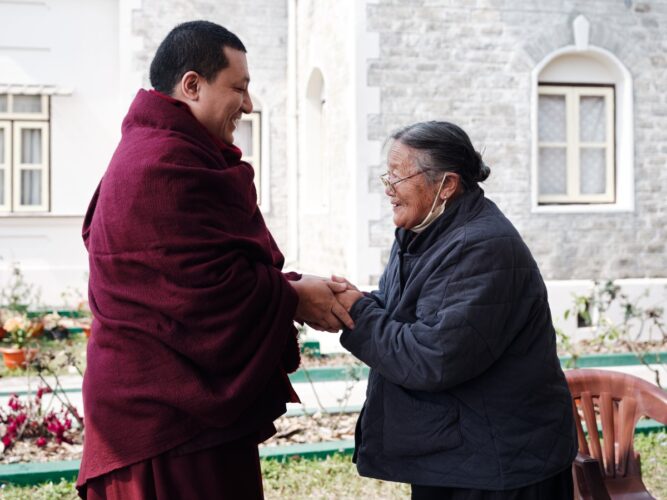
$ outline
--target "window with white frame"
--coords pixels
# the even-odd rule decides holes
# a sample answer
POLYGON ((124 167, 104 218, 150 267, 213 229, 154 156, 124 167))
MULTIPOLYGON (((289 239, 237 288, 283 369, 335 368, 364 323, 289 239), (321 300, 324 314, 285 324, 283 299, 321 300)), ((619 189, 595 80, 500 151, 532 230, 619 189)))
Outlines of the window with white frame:
POLYGON ((239 122, 234 135, 234 144, 242 150, 242 160, 247 162, 252 165, 255 174, 254 179, 259 205, 262 198, 261 193, 261 175, 262 171, 261 166, 261 112, 255 111, 249 114, 244 114, 239 122))
POLYGON ((49 210, 49 97, 44 95, 0 94, 0 212, 6 213, 35 212, 45 212, 49 210))
POLYGON ((613 203, 615 199, 614 86, 540 85, 538 107, 538 204, 572 204, 613 203))

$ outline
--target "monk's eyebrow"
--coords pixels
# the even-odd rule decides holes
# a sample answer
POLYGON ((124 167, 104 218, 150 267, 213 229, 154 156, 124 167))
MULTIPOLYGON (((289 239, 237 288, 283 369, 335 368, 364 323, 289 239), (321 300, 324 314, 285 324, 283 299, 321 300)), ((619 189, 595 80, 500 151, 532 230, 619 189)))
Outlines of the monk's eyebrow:
POLYGON ((250 77, 243 77, 245 78, 241 78, 234 83, 233 84, 235 87, 240 88, 247 90, 249 86, 250 81, 250 77))

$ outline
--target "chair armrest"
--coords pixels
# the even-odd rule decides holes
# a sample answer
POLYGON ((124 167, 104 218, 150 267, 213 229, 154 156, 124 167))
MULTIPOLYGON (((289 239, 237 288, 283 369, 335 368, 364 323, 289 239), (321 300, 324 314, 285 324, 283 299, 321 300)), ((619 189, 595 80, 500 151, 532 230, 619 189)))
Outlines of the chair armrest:
POLYGON ((611 500, 605 486, 600 462, 596 459, 588 455, 578 452, 573 464, 575 482, 580 494, 583 499, 604 500, 611 500))

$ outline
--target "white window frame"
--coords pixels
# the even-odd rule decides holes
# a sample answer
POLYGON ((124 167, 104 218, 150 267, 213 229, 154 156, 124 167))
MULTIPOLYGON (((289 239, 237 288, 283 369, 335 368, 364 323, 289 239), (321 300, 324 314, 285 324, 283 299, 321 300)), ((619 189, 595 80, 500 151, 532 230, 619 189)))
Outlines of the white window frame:
POLYGON ((44 94, 21 94, 3 93, 7 98, 7 111, 0 112, 0 127, 5 129, 5 163, 2 167, 5 171, 5 203, 0 206, 0 211, 3 215, 21 213, 41 213, 50 211, 50 119, 49 96, 44 94), (37 205, 21 205, 21 172, 25 170, 39 170, 41 174, 41 203, 37 205), (21 132, 24 129, 41 129, 41 164, 21 164, 22 136, 21 132), (41 107, 40 112, 30 113, 13 113, 14 98, 18 95, 39 95, 41 107))
POLYGON ((561 47, 545 55, 532 69, 530 79, 531 162, 530 167, 531 213, 555 214, 576 213, 631 213, 635 211, 634 134, 634 102, 633 79, 629 70, 615 54, 603 48, 589 44, 584 30, 574 29, 576 44, 561 47), (538 194, 537 157, 538 153, 538 84, 555 84, 564 82, 579 84, 614 85, 615 97, 616 201, 611 203, 538 204, 538 194), (578 62, 572 65, 568 64, 567 58, 576 58, 578 62), (586 64, 589 59, 593 64, 586 64))
POLYGON ((16 113, 12 111, 14 98, 18 95, 27 96, 33 96, 36 94, 3 94, 8 96, 7 106, 8 112, 0 112, 0 119, 5 118, 9 118, 12 120, 49 120, 49 99, 48 95, 40 95, 41 112, 37 113, 16 113))
MULTIPOLYGON (((616 175, 615 160, 615 129, 614 88, 610 86, 591 86, 555 85, 539 84, 538 95, 553 95, 564 96, 566 103, 566 142, 550 142, 538 141, 538 149, 551 147, 566 148, 566 194, 542 194, 538 192, 538 201, 539 205, 556 204, 615 203, 615 179, 616 175), (581 142, 580 137, 580 98, 590 96, 603 97, 605 101, 605 120, 606 128, 605 132, 606 142, 581 142), (606 165, 605 192, 599 194, 581 193, 580 184, 581 172, 580 153, 583 148, 606 148, 605 161, 606 165)), ((537 159, 537 175, 540 175, 539 159, 537 159)))
POLYGON ((0 158, 0 170, 4 171, 4 203, 0 204, 0 211, 9 213, 11 204, 11 191, 12 193, 11 182, 12 177, 11 172, 11 167, 12 163, 10 154, 11 150, 11 142, 12 130, 10 121, 0 121, 0 129, 4 129, 4 158, 0 158))
POLYGON ((262 205, 263 196, 262 195, 262 175, 263 175, 261 147, 261 111, 254 111, 249 114, 243 114, 241 121, 245 121, 250 122, 251 126, 252 138, 251 136, 253 154, 249 155, 243 152, 242 160, 250 163, 253 167, 255 173, 254 177, 254 181, 257 193, 258 205, 262 205))
POLYGON ((12 208, 14 212, 41 212, 48 211, 49 203, 48 196, 50 179, 49 178, 49 129, 48 122, 38 121, 15 121, 13 124, 13 166, 12 170, 13 184, 14 191, 13 196, 12 208), (41 204, 37 205, 25 205, 21 204, 21 173, 25 170, 38 170, 42 173, 41 182, 41 204), (41 163, 37 164, 25 164, 21 163, 21 154, 22 148, 21 140, 22 136, 21 131, 25 129, 41 129, 41 163))

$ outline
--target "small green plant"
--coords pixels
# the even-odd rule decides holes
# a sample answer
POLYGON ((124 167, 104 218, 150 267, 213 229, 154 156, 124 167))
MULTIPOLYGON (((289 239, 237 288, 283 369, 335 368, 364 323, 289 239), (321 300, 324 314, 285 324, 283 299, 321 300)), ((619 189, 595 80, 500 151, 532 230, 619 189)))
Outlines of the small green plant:
MULTIPOLYGON (((564 312, 563 316, 566 320, 572 315, 576 315, 578 327, 591 327, 592 335, 589 345, 592 349, 600 351, 604 348, 618 346, 636 355, 640 362, 654 373, 656 384, 661 387, 660 371, 649 364, 647 357, 653 345, 667 342, 667 330, 664 320, 664 309, 658 306, 646 307, 641 304, 648 296, 648 289, 633 301, 614 281, 609 280, 604 282, 596 282, 589 294, 577 295, 573 297, 572 307, 564 312), (621 321, 612 319, 611 311, 615 308, 621 312, 621 321)), ((561 348, 570 355, 569 367, 576 367, 580 354, 578 344, 560 329, 556 329, 559 344, 561 348)), ((657 363, 662 364, 667 360, 659 360, 659 353, 657 363)))
POLYGON ((39 303, 39 293, 33 285, 27 283, 18 263, 14 262, 10 266, 10 276, 5 286, 0 291, 0 305, 12 312, 20 314, 26 314, 29 307, 34 306, 39 303))

